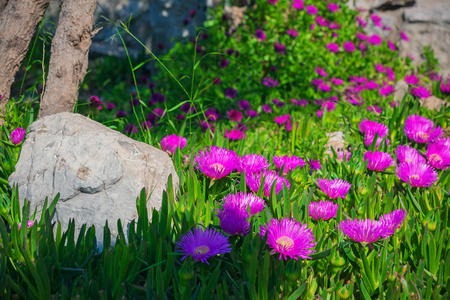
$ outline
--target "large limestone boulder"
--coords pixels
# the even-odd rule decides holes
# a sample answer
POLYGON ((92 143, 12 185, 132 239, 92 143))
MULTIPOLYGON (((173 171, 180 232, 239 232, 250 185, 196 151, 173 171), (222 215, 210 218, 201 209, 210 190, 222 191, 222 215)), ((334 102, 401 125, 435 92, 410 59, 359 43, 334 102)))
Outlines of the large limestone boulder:
POLYGON ((103 230, 106 220, 113 236, 117 235, 117 220, 120 219, 125 229, 132 220, 137 219, 136 199, 144 187, 149 197, 147 204, 148 209, 161 207, 162 197, 169 175, 172 175, 174 185, 178 186, 178 178, 170 157, 164 152, 149 145, 134 140, 97 122, 78 114, 61 113, 45 117, 33 123, 23 145, 19 160, 16 166, 16 170, 9 178, 10 186, 17 184, 21 203, 26 198, 32 209, 36 207, 39 215, 46 197, 52 199, 60 192, 60 199, 56 207, 54 221, 61 222, 62 228, 66 229, 71 218, 75 220, 77 232, 85 222, 89 226, 94 225, 99 246, 102 247, 103 230))

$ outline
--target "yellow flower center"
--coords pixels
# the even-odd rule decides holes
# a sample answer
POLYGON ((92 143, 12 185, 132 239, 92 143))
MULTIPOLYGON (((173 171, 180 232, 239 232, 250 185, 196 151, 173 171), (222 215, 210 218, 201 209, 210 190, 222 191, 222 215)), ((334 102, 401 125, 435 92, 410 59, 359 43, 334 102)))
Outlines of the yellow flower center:
POLYGON ((276 240, 276 243, 281 246, 285 249, 289 249, 293 246, 294 242, 292 239, 286 236, 282 236, 276 240))
POLYGON ((222 164, 218 163, 215 163, 210 166, 217 172, 222 172, 226 169, 225 168, 222 164))
POLYGON ((442 158, 437 154, 432 154, 431 156, 430 154, 429 160, 436 163, 441 162, 442 162, 442 158))
POLYGON ((424 140, 428 140, 429 136, 429 134, 422 131, 421 131, 417 133, 417 137, 418 137, 424 140))
POLYGON ((200 255, 204 254, 209 252, 210 250, 208 246, 202 245, 203 246, 199 246, 194 249, 195 254, 200 255))
POLYGON ((409 176, 409 180, 412 181, 412 179, 416 179, 416 180, 420 179, 420 176, 416 174, 409 176))

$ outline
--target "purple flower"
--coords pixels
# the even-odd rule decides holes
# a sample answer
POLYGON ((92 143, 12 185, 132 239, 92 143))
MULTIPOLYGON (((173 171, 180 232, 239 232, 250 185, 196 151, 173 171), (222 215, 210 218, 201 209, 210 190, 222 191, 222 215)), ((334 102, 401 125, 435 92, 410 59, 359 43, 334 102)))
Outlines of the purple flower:
POLYGON ((241 174, 244 170, 246 174, 256 173, 259 173, 266 169, 270 167, 270 163, 268 162, 267 158, 261 155, 255 154, 249 154, 240 158, 238 163, 237 170, 241 174))
POLYGON ((127 134, 137 133, 139 131, 137 127, 133 124, 129 124, 124 127, 124 132, 127 134))
POLYGON ((266 113, 272 113, 273 111, 271 107, 269 105, 265 104, 266 105, 262 105, 262 111, 266 113))
POLYGON ((275 52, 282 54, 286 54, 286 46, 283 44, 279 42, 274 42, 274 48, 275 52))
POLYGON ((344 81, 342 79, 338 78, 331 78, 330 81, 331 82, 335 85, 343 85, 344 83, 344 81))
POLYGON ((288 114, 280 116, 274 118, 275 123, 281 126, 282 125, 287 122, 290 118, 291 116, 288 114))
POLYGON ((230 63, 228 59, 222 59, 219 64, 219 67, 222 69, 226 68, 230 63))
POLYGON ((325 92, 329 92, 331 91, 331 87, 328 85, 324 83, 320 84, 319 83, 318 89, 325 92))
POLYGON ((262 80, 262 84, 270 88, 273 87, 278 87, 279 83, 279 81, 275 80, 270 77, 264 77, 262 80))
POLYGON ((239 99, 238 104, 239 109, 243 110, 247 110, 251 108, 251 106, 249 102, 250 101, 244 100, 240 100, 239 99))
POLYGON ((362 19, 362 18, 358 16, 356 17, 357 21, 361 27, 363 27, 367 26, 367 22, 362 19))
POLYGON ((393 165, 394 165, 394 161, 390 154, 388 153, 376 151, 372 152, 371 151, 367 151, 364 155, 364 161, 368 161, 368 169, 373 171, 377 171, 380 172, 393 165))
POLYGON ((442 169, 446 170, 450 165, 450 147, 442 143, 430 143, 432 144, 428 144, 426 154, 428 161, 429 164, 433 167, 438 169, 442 169))
POLYGON ((374 90, 379 88, 379 85, 374 81, 369 81, 365 83, 364 82, 364 86, 369 90, 374 90))
POLYGON ((242 120, 243 116, 242 112, 241 112, 237 110, 231 110, 227 112, 228 118, 233 122, 238 122, 238 123, 242 120))
POLYGON ((111 110, 110 111, 114 109, 115 108, 115 104, 113 103, 107 103, 106 106, 107 110, 111 110))
POLYGON ((177 148, 183 149, 186 145, 187 143, 187 139, 174 134, 164 137, 161 141, 161 145, 162 149, 170 155, 176 154, 175 153, 177 148))
POLYGON ((229 132, 227 128, 226 130, 225 128, 226 132, 224 136, 230 140, 234 141, 239 140, 243 140, 241 139, 245 138, 245 132, 242 131, 238 129, 231 129, 229 132))
POLYGON ((379 92, 381 96, 386 97, 387 97, 391 94, 395 92, 395 88, 393 86, 389 85, 386 85, 381 88, 380 88, 379 92))
POLYGON ((303 10, 304 8, 304 4, 303 0, 293 0, 291 7, 298 10, 303 10))
POLYGON ((310 15, 314 15, 318 13, 318 9, 313 5, 308 5, 306 8, 307 13, 310 15))
POLYGON ((381 64, 378 63, 374 65, 375 68, 377 72, 382 73, 386 72, 385 71, 385 67, 381 64))
POLYGON ((374 14, 373 13, 370 17, 372 20, 375 26, 380 27, 382 27, 381 21, 381 17, 378 16, 374 14))
POLYGON ((375 113, 380 114, 382 111, 382 109, 376 105, 371 106, 367 107, 367 111, 371 111, 375 113))
POLYGON ((236 169, 239 160, 238 157, 234 151, 214 146, 209 147, 199 151, 198 155, 196 155, 195 160, 201 172, 207 176, 213 179, 218 179, 226 176, 236 169))
POLYGON ((307 224, 302 224, 294 219, 281 219, 283 220, 272 219, 270 223, 261 228, 262 237, 267 234, 267 244, 273 249, 272 253, 279 253, 279 261, 283 257, 285 261, 288 257, 298 260, 298 258, 307 259, 312 259, 308 256, 316 251, 313 249, 317 243, 313 242, 314 238, 310 228, 307 228, 307 224))
POLYGON ((213 108, 210 108, 204 112, 206 119, 211 122, 217 121, 220 117, 220 116, 215 108, 211 107, 213 108))
POLYGON ((420 155, 419 151, 409 146, 405 145, 399 145, 396 149, 395 153, 399 163, 407 162, 422 163, 426 163, 426 162, 425 158, 420 155))
POLYGON ((335 103, 331 101, 327 101, 321 104, 322 108, 326 110, 327 111, 332 111, 336 109, 336 103, 335 103))
POLYGON ((352 154, 350 153, 352 152, 345 152, 341 150, 338 150, 337 152, 338 160, 342 160, 341 161, 345 159, 346 162, 348 162, 352 154))
POLYGON ((398 178, 414 187, 429 187, 438 180, 438 174, 432 167, 428 165, 423 163, 413 162, 405 162, 400 164, 397 168, 396 173, 398 178))
POLYGON ((409 39, 405 32, 403 31, 401 31, 400 34, 401 39, 403 39, 403 40, 408 42, 409 40, 409 39))
POLYGON ((247 234, 249 230, 249 215, 246 208, 236 203, 233 203, 228 205, 221 210, 217 210, 217 216, 220 221, 220 226, 224 232, 230 235, 240 235, 242 236, 247 234))
POLYGON ((368 134, 375 135, 377 132, 379 137, 384 137, 388 135, 388 128, 386 125, 379 123, 378 122, 365 119, 358 124, 361 132, 362 133, 366 135, 368 134))
POLYGON ((405 78, 404 78, 406 83, 413 85, 417 85, 419 83, 419 79, 415 76, 417 75, 412 74, 410 75, 405 76, 405 78))
POLYGON ((321 16, 316 16, 315 19, 316 23, 320 26, 324 26, 322 27, 328 26, 330 22, 321 16))
POLYGON ((238 194, 229 194, 223 198, 223 209, 227 208, 230 206, 232 207, 236 205, 242 208, 247 212, 250 207, 250 216, 260 213, 265 207, 265 203, 263 199, 259 197, 252 193, 239 192, 238 194))
POLYGON ((332 13, 336 12, 339 8, 339 5, 335 3, 328 3, 327 6, 328 10, 332 13))
POLYGON ((93 95, 93 96, 90 97, 90 105, 93 106, 98 107, 96 108, 100 110, 102 109, 102 105, 104 104, 99 98, 99 97, 93 95))
POLYGON ((389 40, 388 39, 387 44, 390 50, 395 51, 396 51, 396 47, 394 43, 389 40))
POLYGON ((261 42, 265 40, 266 38, 266 36, 265 32, 260 29, 258 29, 255 31, 255 35, 258 41, 261 42))
POLYGON ((317 170, 321 169, 321 164, 319 160, 310 160, 309 163, 311 170, 317 170))
POLYGON ((337 53, 339 50, 339 45, 335 43, 328 43, 326 47, 330 52, 337 53))
POLYGON ((162 94, 160 93, 155 93, 157 92, 151 94, 151 96, 150 101, 154 103, 164 103, 166 101, 166 97, 162 94))
POLYGON ((432 141, 437 138, 441 137, 444 134, 440 126, 434 127, 434 122, 422 116, 414 115, 410 115, 405 121, 404 134, 410 139, 418 143, 427 143, 432 141))
POLYGON ((278 0, 267 0, 268 3, 274 6, 277 4, 278 0))
POLYGON ((227 98, 231 98, 232 99, 236 97, 237 95, 237 90, 231 87, 225 90, 225 95, 227 98))
POLYGON ((440 86, 440 88, 443 94, 448 94, 446 95, 450 94, 450 82, 449 80, 446 82, 442 82, 440 86))
POLYGON ((385 231, 386 227, 385 223, 376 220, 366 219, 361 220, 357 219, 353 220, 345 220, 341 222, 338 226, 344 234, 354 241, 364 244, 371 243, 375 242, 382 238, 385 231))
MULTIPOLYGON (((367 133, 364 138, 364 142, 367 147, 369 147, 373 145, 374 137, 375 139, 375 134, 367 133)), ((378 148, 383 140, 384 140, 384 137, 380 137, 380 135, 377 139, 376 144, 376 148, 378 148)), ((390 140, 386 138, 386 144, 387 146, 390 145, 390 140)))
POLYGON ((258 112, 253 110, 250 110, 246 111, 247 116, 251 118, 254 118, 258 116, 258 112))
POLYGON ((317 179, 317 181, 322 192, 324 192, 329 198, 333 199, 337 199, 338 197, 345 198, 351 186, 351 184, 346 181, 339 179, 327 180, 329 179, 317 179))
POLYGON ((182 236, 179 242, 177 242, 176 248, 176 252, 180 252, 185 255, 180 259, 182 260, 191 255, 193 259, 205 263, 209 264, 207 260, 209 258, 217 255, 231 252, 231 247, 228 241, 228 238, 224 236, 219 232, 214 229, 204 229, 198 227, 193 230, 182 236))
POLYGON ((363 33, 359 32, 358 32, 355 34, 356 38, 357 38, 362 41, 366 40, 367 39, 367 35, 363 33))
POLYGON ((284 165, 283 172, 283 174, 287 174, 299 166, 302 167, 306 165, 303 159, 300 158, 296 156, 273 156, 273 161, 277 169, 281 169, 284 165))
POLYGON ((351 41, 347 41, 343 43, 343 47, 345 51, 350 52, 354 52, 356 49, 355 45, 351 41))
POLYGON ((127 112, 125 111, 118 110, 116 114, 118 118, 122 118, 126 116, 127 114, 127 112))
POLYGON ((26 134, 26 132, 22 127, 18 127, 10 133, 10 141, 15 145, 19 145, 23 140, 26 134))
POLYGON ((419 86, 411 88, 411 94, 416 97, 421 98, 427 98, 431 96, 431 92, 426 88, 422 86, 419 86))
POLYGON ((381 233, 383 238, 393 235, 396 229, 400 228, 407 214, 408 213, 404 210, 396 210, 394 211, 380 216, 379 221, 380 222, 384 223, 385 228, 385 232, 381 233))
POLYGON ((325 71, 326 70, 317 66, 315 68, 315 72, 320 76, 324 77, 328 76, 328 73, 325 71))
POLYGON ((292 37, 294 37, 294 38, 298 36, 299 34, 297 31, 291 28, 287 30, 286 33, 292 37))
POLYGON ((381 37, 375 34, 374 34, 369 37, 368 42, 373 45, 381 45, 382 41, 381 37))
POLYGON ((339 205, 334 203, 330 201, 323 201, 323 200, 319 202, 312 202, 310 203, 308 208, 309 216, 310 217, 317 221, 320 219, 324 220, 328 220, 332 218, 336 217, 339 205))
POLYGON ((260 173, 252 173, 246 174, 246 182, 250 189, 251 190, 256 193, 260 187, 261 179, 264 178, 263 187, 264 191, 264 195, 268 197, 270 196, 271 189, 273 184, 275 183, 275 193, 278 194, 282 189, 284 183, 288 189, 290 189, 290 185, 288 180, 278 175, 272 170, 265 170, 260 173))

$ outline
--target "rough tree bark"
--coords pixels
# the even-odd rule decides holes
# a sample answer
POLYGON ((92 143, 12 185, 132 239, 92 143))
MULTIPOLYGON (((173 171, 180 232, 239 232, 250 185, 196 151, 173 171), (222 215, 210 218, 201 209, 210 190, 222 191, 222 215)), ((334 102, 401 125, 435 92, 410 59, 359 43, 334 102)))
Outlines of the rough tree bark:
MULTIPOLYGON (((0 114, 3 115, 6 104, 10 96, 10 89, 20 65, 27 52, 29 44, 42 17, 48 5, 49 0, 0 0, 0 88, 0 93, 3 97, 0 101, 0 114), (7 4, 2 11, 1 6, 7 4)), ((0 118, 0 126, 5 121, 0 118)))
POLYGON ((52 42, 50 64, 44 94, 40 104, 39 118, 50 115, 62 112, 72 112, 77 100, 79 87, 85 76, 88 64, 88 55, 93 37, 97 31, 93 31, 94 17, 94 11, 96 7, 96 0, 63 0, 57 30, 52 42))

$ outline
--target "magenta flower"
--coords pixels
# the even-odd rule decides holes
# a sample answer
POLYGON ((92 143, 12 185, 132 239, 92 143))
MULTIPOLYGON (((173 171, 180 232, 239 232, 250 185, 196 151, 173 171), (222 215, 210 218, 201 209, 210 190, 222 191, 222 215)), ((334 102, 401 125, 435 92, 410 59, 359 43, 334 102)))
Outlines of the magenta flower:
POLYGON ((367 35, 363 33, 359 32, 358 32, 355 34, 356 38, 357 38, 362 41, 366 40, 367 39, 367 35))
POLYGON ((371 111, 377 114, 380 114, 382 111, 382 109, 376 105, 372 105, 374 106, 369 106, 367 107, 367 111, 371 111))
POLYGON ((286 54, 286 46, 283 44, 279 42, 274 42, 274 48, 275 52, 282 54, 286 54))
POLYGON ((224 136, 230 140, 234 141, 238 140, 242 140, 246 136, 244 131, 237 129, 231 129, 229 132, 227 128, 226 130, 225 128, 226 132, 224 136))
POLYGON ((410 75, 405 76, 405 78, 404 78, 406 83, 413 85, 417 85, 419 83, 419 79, 415 76, 417 75, 412 74, 410 75))
POLYGON ((398 178, 414 187, 429 187, 438 180, 438 175, 436 171, 432 167, 428 165, 423 163, 413 162, 405 162, 400 164, 397 168, 396 172, 398 178))
POLYGON ((246 174, 246 182, 250 189, 251 190, 256 193, 260 187, 262 176, 264 179, 263 185, 264 191, 264 195, 268 197, 270 196, 270 192, 273 184, 275 183, 275 191, 277 195, 283 187, 283 183, 286 185, 287 189, 290 189, 290 185, 288 180, 278 175, 272 170, 265 170, 260 173, 246 174))
POLYGON ((249 215, 246 208, 236 203, 231 203, 233 204, 229 204, 221 210, 217 210, 217 216, 220 221, 220 226, 224 232, 230 235, 240 235, 242 236, 247 234, 249 230, 249 215))
POLYGON ((297 31, 291 28, 287 30, 286 33, 292 37, 294 37, 294 38, 298 36, 299 34, 297 31))
POLYGON ((356 17, 357 21, 361 27, 364 27, 368 25, 366 24, 369 24, 360 17, 358 16, 356 17))
POLYGON ((237 90, 231 87, 229 88, 227 88, 224 93, 226 97, 232 99, 236 97, 237 95, 237 90))
POLYGON ((313 242, 314 238, 310 228, 307 228, 307 224, 302 224, 294 219, 281 219, 283 220, 272 219, 270 223, 261 228, 262 237, 267 234, 267 244, 273 249, 272 253, 279 253, 279 261, 283 257, 285 261, 289 257, 298 260, 298 258, 307 259, 312 259, 308 256, 316 251, 313 249, 317 243, 313 242))
POLYGON ((262 84, 270 88, 274 87, 278 87, 279 83, 279 81, 275 80, 270 77, 264 77, 262 80, 262 84))
POLYGON ((375 68, 377 72, 382 73, 386 72, 385 71, 385 67, 381 64, 378 63, 374 65, 375 68))
POLYGON ((311 170, 317 170, 321 169, 321 164, 319 160, 310 160, 309 163, 311 170))
POLYGON ((229 67, 230 61, 227 59, 222 59, 219 64, 219 67, 222 69, 226 68, 228 65, 229 67))
POLYGON ((321 16, 317 16, 316 15, 315 20, 318 25, 323 27, 328 26, 330 22, 321 16))
POLYGON ((382 21, 381 17, 378 16, 374 14, 373 13, 370 17, 373 22, 375 26, 380 27, 382 27, 381 21, 382 21))
POLYGON ((376 220, 366 219, 360 220, 359 218, 354 220, 345 220, 341 222, 338 226, 344 234, 354 241, 364 244, 371 243, 375 242, 382 238, 384 234, 387 227, 385 223, 376 220))
POLYGON ((265 32, 260 29, 257 29, 255 32, 255 36, 259 42, 261 42, 265 40, 266 39, 266 35, 265 32))
POLYGON ((409 40, 409 39, 405 32, 403 31, 400 32, 400 37, 404 40, 408 42, 409 40))
POLYGON ((438 143, 432 143, 428 145, 426 153, 426 154, 428 161, 428 162, 431 166, 437 169, 442 169, 446 170, 450 165, 450 147, 445 145, 446 144, 438 143))
POLYGON ((205 263, 209 264, 207 260, 211 257, 219 254, 223 254, 231 252, 231 247, 228 241, 228 238, 224 236, 218 231, 214 229, 204 229, 198 227, 193 230, 182 236, 179 242, 177 242, 176 248, 176 252, 180 252, 185 255, 180 259, 183 260, 189 256, 192 256, 193 259, 205 263))
POLYGON ((382 41, 381 37, 376 34, 371 35, 368 39, 368 42, 373 45, 381 45, 382 41))
POLYGON ((395 88, 393 86, 389 85, 386 85, 381 88, 380 88, 379 92, 381 96, 386 97, 387 97, 391 94, 395 92, 395 88))
POLYGON ((442 82, 440 86, 441 92, 448 95, 449 93, 450 95, 450 81, 446 81, 448 82, 442 82))
POLYGON ((358 125, 362 133, 366 135, 368 134, 375 135, 377 132, 379 137, 384 137, 388 135, 388 128, 386 125, 379 123, 370 120, 364 119, 358 125))
POLYGON ((393 159, 389 153, 381 152, 377 151, 371 152, 372 151, 367 151, 364 155, 364 161, 368 161, 368 169, 371 170, 380 172, 385 170, 387 168, 395 164, 393 159))
POLYGON ((335 85, 343 85, 344 83, 344 81, 342 79, 338 78, 331 78, 330 81, 331 82, 335 85))
POLYGON ((124 127, 124 132, 127 134, 137 133, 139 131, 137 127, 135 127, 137 126, 133 124, 129 124, 124 127))
POLYGON ((432 141, 437 138, 441 137, 444 134, 440 126, 434 127, 434 122, 422 116, 414 115, 410 115, 405 121, 404 134, 410 139, 418 143, 427 143, 432 141))
POLYGON ((326 47, 330 52, 337 53, 339 50, 339 45, 335 43, 328 43, 326 47))
POLYGON ((317 179, 317 181, 322 192, 324 192, 329 198, 333 199, 337 199, 338 197, 345 198, 351 186, 351 184, 346 181, 339 179, 327 180, 329 179, 317 179))
POLYGON ((209 108, 209 109, 205 111, 205 117, 206 117, 208 121, 212 122, 216 121, 221 117, 215 108, 209 108))
POLYGON ((264 106, 263 104, 261 108, 263 112, 268 113, 272 113, 273 111, 273 110, 269 105, 265 104, 264 106))
POLYGON ((431 96, 432 95, 430 91, 426 88, 422 86, 419 86, 411 88, 411 94, 416 97, 421 98, 427 98, 431 96))
POLYGON ((265 203, 263 199, 259 197, 252 193, 239 192, 238 194, 229 194, 223 198, 223 208, 225 208, 236 205, 241 207, 247 212, 248 207, 250 210, 250 216, 260 213, 265 207, 265 203))
MULTIPOLYGON (((365 135, 364 140, 364 144, 368 147, 372 146, 375 136, 375 134, 373 134, 369 133, 365 135)), ((376 148, 378 148, 382 142, 384 138, 385 137, 378 137, 376 143, 376 148)), ((390 140, 386 138, 386 145, 389 146, 390 144, 390 140)))
POLYGON ((328 73, 324 70, 326 69, 321 68, 317 66, 316 66, 314 71, 320 76, 324 77, 328 76, 328 73))
POLYGON ((26 134, 26 132, 22 127, 18 127, 10 133, 10 141, 15 145, 19 145, 23 140, 26 134))
POLYGON ((203 150, 200 150, 198 155, 196 155, 195 160, 201 172, 207 176, 213 179, 218 179, 226 176, 232 172, 237 167, 238 163, 238 158, 235 152, 231 150, 226 149, 215 146, 211 146, 208 152, 208 148, 204 148, 203 150))
POLYGON ((238 163, 237 170, 241 174, 244 170, 246 174, 256 173, 259 173, 266 169, 270 167, 270 163, 268 162, 267 158, 261 155, 255 154, 249 154, 240 158, 238 163))
POLYGON ((161 145, 162 149, 170 155, 176 154, 175 153, 177 148, 183 149, 186 145, 187 143, 187 139, 174 134, 164 137, 161 141, 161 145))
POLYGON ((408 213, 404 210, 396 210, 394 211, 380 216, 379 221, 380 222, 384 223, 385 227, 385 232, 381 233, 383 238, 388 237, 394 234, 395 230, 400 228, 407 214, 408 213))
POLYGON ((324 83, 320 84, 319 83, 318 89, 325 92, 330 92, 331 88, 330 86, 324 83))
POLYGON ((374 81, 369 81, 365 83, 364 82, 364 86, 369 90, 374 90, 379 88, 379 85, 374 81))
POLYGON ((242 120, 243 116, 242 112, 241 112, 237 110, 231 110, 227 112, 228 118, 233 122, 238 122, 238 123, 242 120))
POLYGON ((339 5, 335 3, 328 3, 327 6, 328 10, 332 13, 336 12, 339 8, 339 5))
POLYGON ((307 13, 310 15, 314 15, 318 13, 318 9, 313 5, 308 5, 306 8, 307 13))
POLYGON ((274 118, 275 123, 281 126, 282 125, 287 122, 290 118, 291 116, 288 114, 280 116, 274 118))
POLYGON ((310 203, 308 208, 309 216, 310 217, 317 221, 320 219, 324 220, 328 220, 332 218, 336 217, 339 205, 334 203, 330 201, 323 201, 323 200, 319 202, 312 202, 310 203))
POLYGON ((291 156, 293 157, 287 156, 273 156, 273 161, 278 170, 279 169, 280 169, 284 166, 283 170, 283 174, 287 174, 299 166, 302 167, 306 165, 303 159, 300 158, 296 156, 291 156))
POLYGON ((259 115, 257 111, 253 110, 247 110, 246 113, 248 117, 253 118, 257 117, 259 115))
POLYGON ((100 110, 104 107, 101 106, 105 104, 96 96, 94 95, 90 97, 90 105, 95 107, 100 110))
POLYGON ((419 151, 409 146, 405 145, 399 145, 396 150, 395 153, 399 163, 407 162, 420 163, 426 163, 426 162, 425 158, 420 155, 419 151))
POLYGON ((388 39, 387 43, 390 50, 395 51, 396 51, 396 47, 394 43, 389 40, 388 39))
POLYGON ((355 45, 351 41, 347 41, 343 43, 343 47, 345 51, 350 52, 354 52, 356 49, 355 45))
POLYGON ((303 10, 304 8, 304 1, 302 0, 293 0, 291 7, 298 10, 303 10))
MULTIPOLYGON (((27 228, 28 228, 32 227, 35 223, 36 222, 32 220, 28 220, 27 223, 27 228)), ((19 231, 21 229, 21 225, 23 224, 19 223, 18 222, 18 227, 19 231)))
POLYGON ((331 101, 327 101, 323 103, 321 104, 323 105, 321 105, 324 110, 328 111, 332 111, 336 109, 336 103, 331 101))
POLYGON ((274 6, 277 4, 278 0, 267 0, 268 3, 274 6))
POLYGON ((345 157, 345 161, 348 162, 352 154, 351 152, 345 152, 341 150, 338 150, 337 152, 338 160, 339 160, 343 161, 345 157))

